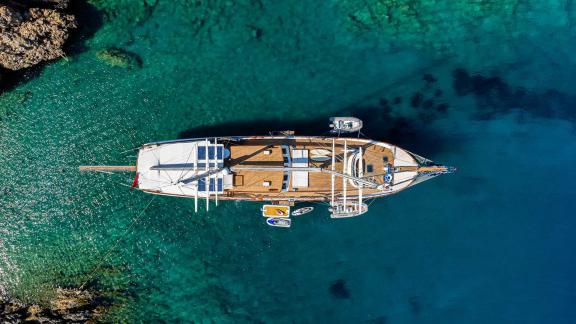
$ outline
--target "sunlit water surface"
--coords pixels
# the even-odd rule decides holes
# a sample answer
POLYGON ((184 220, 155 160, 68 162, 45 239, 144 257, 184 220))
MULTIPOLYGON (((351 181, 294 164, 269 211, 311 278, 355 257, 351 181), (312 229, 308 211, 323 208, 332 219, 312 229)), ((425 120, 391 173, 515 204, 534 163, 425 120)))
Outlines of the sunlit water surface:
MULTIPOLYGON (((430 19, 425 40, 409 19, 401 22, 398 34, 388 34, 376 28, 364 33, 352 27, 345 18, 346 2, 293 1, 282 3, 215 3, 205 11, 206 25, 199 28, 195 8, 183 0, 176 3, 161 1, 137 23, 122 16, 108 19, 85 44, 87 51, 47 66, 40 76, 1 96, 0 100, 0 292, 31 302, 47 302, 57 286, 77 286, 87 281, 117 301, 109 315, 111 319, 140 320, 241 322, 502 323, 573 323, 576 279, 574 200, 576 149, 574 129, 576 94, 572 80, 575 70, 572 7, 558 7, 554 1, 531 1, 532 8, 522 7, 517 16, 505 10, 491 18, 446 13, 450 8, 437 7, 443 19, 430 19), (328 115, 351 114, 364 118, 366 136, 396 144, 436 161, 458 167, 458 174, 440 177, 392 197, 373 202, 367 215, 354 219, 330 220, 323 205, 310 214, 294 220, 291 230, 271 228, 263 223, 258 204, 226 202, 194 215, 193 200, 150 196, 128 188, 132 175, 80 174, 76 167, 83 164, 133 164, 134 148, 145 142, 190 136, 263 134, 273 130, 294 128, 318 134, 326 130, 328 115), (97 50, 114 46, 139 55, 143 67, 110 67, 95 57, 97 50), (438 48, 429 39, 442 36, 443 45, 438 48)), ((429 7, 423 17, 434 16, 429 7)))

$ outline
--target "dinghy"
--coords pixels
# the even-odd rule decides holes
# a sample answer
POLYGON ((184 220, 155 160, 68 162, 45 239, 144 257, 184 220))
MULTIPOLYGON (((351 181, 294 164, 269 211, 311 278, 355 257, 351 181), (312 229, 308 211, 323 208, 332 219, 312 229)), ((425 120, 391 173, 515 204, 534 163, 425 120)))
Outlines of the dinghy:
POLYGON ((262 213, 262 216, 267 217, 289 217, 290 215, 290 208, 289 206, 281 205, 263 205, 261 209, 262 213))
POLYGON ((363 214, 367 212, 368 208, 367 204, 363 203, 358 203, 350 201, 349 203, 345 204, 338 204, 328 208, 331 213, 331 218, 346 218, 358 216, 363 214))
POLYGON ((270 226, 276 227, 280 227, 289 228, 291 225, 291 221, 289 218, 285 218, 269 217, 271 218, 267 218, 266 223, 270 226))
POLYGON ((292 212, 292 216, 298 216, 306 214, 314 210, 314 207, 305 207, 297 209, 292 212))
POLYGON ((363 127, 363 123, 360 119, 353 117, 330 117, 330 127, 332 128, 331 133, 354 132, 359 131, 363 127))

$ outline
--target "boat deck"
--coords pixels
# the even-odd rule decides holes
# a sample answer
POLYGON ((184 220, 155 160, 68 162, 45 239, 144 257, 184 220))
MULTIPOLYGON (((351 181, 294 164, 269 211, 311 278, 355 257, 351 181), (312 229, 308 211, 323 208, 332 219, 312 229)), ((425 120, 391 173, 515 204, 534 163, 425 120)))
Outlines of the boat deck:
MULTIPOLYGON (((294 188, 294 177, 289 175, 288 186, 283 190, 284 178, 287 172, 275 170, 260 170, 239 170, 234 172, 233 188, 225 191, 225 195, 229 197, 249 197, 255 199, 271 200, 270 199, 313 197, 322 198, 329 198, 331 195, 332 175, 328 173, 318 172, 308 172, 308 186, 294 188)), ((229 147, 231 155, 226 165, 236 167, 282 167, 287 165, 283 152, 289 145, 292 155, 295 150, 306 150, 310 152, 317 150, 330 151, 330 158, 325 161, 314 161, 310 156, 307 167, 316 168, 332 169, 331 153, 332 149, 332 138, 309 138, 311 139, 277 140, 247 140, 229 147)), ((378 184, 384 184, 383 177, 387 164, 394 164, 394 158, 393 147, 388 148, 381 145, 382 143, 371 142, 361 139, 349 139, 337 138, 334 145, 336 153, 334 170, 343 173, 343 156, 345 139, 349 151, 362 146, 363 153, 364 177, 378 184)), ((334 180, 334 188, 336 196, 342 195, 343 189, 343 178, 336 176, 334 180)), ((347 178, 347 196, 357 196, 359 190, 355 188, 347 178)), ((363 195, 380 192, 381 190, 364 187, 362 191, 363 195)))

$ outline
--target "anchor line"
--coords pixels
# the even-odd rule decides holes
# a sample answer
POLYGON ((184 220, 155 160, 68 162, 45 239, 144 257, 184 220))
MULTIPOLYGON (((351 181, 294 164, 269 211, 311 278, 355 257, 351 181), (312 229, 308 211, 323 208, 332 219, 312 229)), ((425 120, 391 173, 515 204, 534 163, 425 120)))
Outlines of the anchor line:
POLYGON ((85 286, 92 278, 95 273, 100 270, 102 266, 106 260, 111 254, 113 250, 117 248, 121 241, 132 229, 139 221, 141 217, 145 212, 157 196, 153 196, 143 210, 134 218, 130 224, 122 234, 115 242, 113 246, 109 249, 107 251, 100 260, 96 267, 88 276, 88 278, 79 288, 81 291, 85 286))

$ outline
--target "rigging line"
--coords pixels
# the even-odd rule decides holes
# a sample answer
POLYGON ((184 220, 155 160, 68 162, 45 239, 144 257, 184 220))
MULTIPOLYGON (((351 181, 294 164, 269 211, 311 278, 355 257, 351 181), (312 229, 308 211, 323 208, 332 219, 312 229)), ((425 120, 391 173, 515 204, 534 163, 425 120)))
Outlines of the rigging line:
POLYGON ((113 172, 100 170, 95 170, 95 172, 99 173, 110 174, 114 174, 113 172))
POLYGON ((173 184, 168 183, 167 185, 167 181, 163 180, 149 179, 145 177, 141 177, 141 179, 146 179, 144 180, 149 181, 161 183, 160 187, 161 186, 168 186, 173 184))
MULTIPOLYGON (((326 203, 324 203, 320 201, 311 201, 306 203, 316 205, 327 206, 331 206, 326 203)), ((303 208, 305 208, 304 206, 303 208)), ((297 209, 299 209, 298 207, 297 209)))
MULTIPOLYGON (((178 183, 172 183, 167 181, 163 181, 151 179, 145 179, 148 181, 153 181, 161 183, 161 184, 155 187, 149 189, 151 190, 155 190, 162 189, 166 187, 173 186, 177 186, 180 184, 178 183)), ((183 185, 186 186, 188 185, 183 185)))
POLYGON ((89 275, 87 280, 79 287, 81 291, 84 287, 90 280, 96 272, 100 270, 101 267, 104 263, 106 259, 119 244, 126 234, 128 234, 140 219, 141 217, 151 204, 157 196, 154 195, 150 200, 143 210, 134 218, 130 224, 121 236, 117 239, 115 243, 104 255, 100 260, 96 267, 89 275))
POLYGON ((116 183, 121 185, 124 186, 128 187, 132 189, 141 190, 141 189, 133 187, 130 185, 123 183, 122 183, 118 181, 116 183))
MULTIPOLYGON (((128 187, 132 189, 139 190, 141 191, 141 189, 133 187, 132 186, 125 183, 121 182, 117 180, 114 180, 113 182, 120 185, 128 187)), ((106 171, 101 171, 97 170, 94 172, 100 173, 104 173, 108 174, 115 175, 115 173, 106 171)))
MULTIPOLYGON (((323 201, 312 201, 309 203, 320 205, 330 206, 331 205, 327 202, 323 201)), ((324 197, 327 198, 328 198, 328 196, 324 197)))
POLYGON ((121 154, 122 154, 134 151, 135 150, 140 149, 140 146, 134 148, 118 153, 121 154))
POLYGON ((376 199, 374 198, 372 198, 368 204, 368 206, 372 206, 370 205, 374 203, 376 199))

